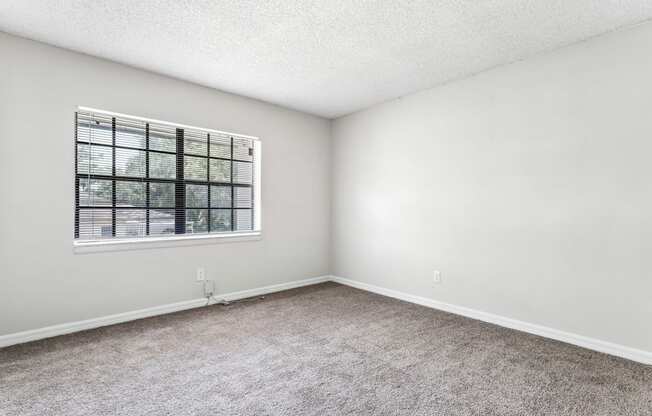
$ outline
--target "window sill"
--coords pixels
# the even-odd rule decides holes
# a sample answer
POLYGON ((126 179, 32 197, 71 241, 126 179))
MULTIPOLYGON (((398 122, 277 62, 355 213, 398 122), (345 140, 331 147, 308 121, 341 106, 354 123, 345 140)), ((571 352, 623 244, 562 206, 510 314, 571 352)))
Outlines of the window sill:
POLYGON ((186 236, 138 238, 126 239, 99 240, 89 241, 73 241, 73 253, 78 254, 115 251, 121 251, 189 246, 220 243, 231 243, 262 240, 262 233, 259 231, 253 232, 226 234, 190 235, 186 236))

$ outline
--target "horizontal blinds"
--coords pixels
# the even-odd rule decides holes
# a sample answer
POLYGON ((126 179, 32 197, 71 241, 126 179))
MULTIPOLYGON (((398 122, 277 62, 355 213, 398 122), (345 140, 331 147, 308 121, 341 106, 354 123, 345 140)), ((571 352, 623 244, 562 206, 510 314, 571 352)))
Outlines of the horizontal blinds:
POLYGON ((95 112, 76 112, 75 159, 75 238, 79 240, 96 240, 116 238, 139 238, 180 234, 250 232, 254 225, 254 155, 252 139, 197 129, 181 128, 95 112))

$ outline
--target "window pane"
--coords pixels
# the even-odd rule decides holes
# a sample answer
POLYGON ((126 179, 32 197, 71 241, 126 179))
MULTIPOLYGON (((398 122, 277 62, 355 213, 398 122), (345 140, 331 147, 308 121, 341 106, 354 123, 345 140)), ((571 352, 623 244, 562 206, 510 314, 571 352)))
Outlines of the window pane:
POLYGON ((135 121, 124 119, 116 119, 116 145, 121 146, 140 148, 144 149, 146 144, 145 133, 145 123, 140 121, 135 121))
POLYGON ((77 147, 77 174, 84 174, 112 175, 112 147, 97 146, 93 146, 82 144, 78 144, 77 147))
POLYGON ((210 204, 212 208, 231 208, 231 187, 223 186, 211 186, 211 199, 210 204))
POLYGON ((207 181, 207 159, 198 157, 184 156, 184 178, 194 180, 200 180, 207 181))
POLYGON ((253 172, 252 168, 254 163, 243 162, 239 162, 233 161, 233 182, 235 183, 248 184, 252 184, 253 172))
POLYGON ((112 117, 97 115, 91 116, 90 114, 78 113, 77 120, 77 140, 92 143, 96 143, 110 145, 112 144, 112 117))
POLYGON ((93 239, 112 238, 112 214, 111 209, 81 209, 79 212, 79 239, 93 239))
POLYGON ((150 207, 175 208, 175 183, 156 183, 152 182, 149 186, 150 186, 150 207))
POLYGON ((253 229, 253 147, 254 141, 246 138, 196 129, 178 128, 162 122, 149 123, 143 119, 79 111, 77 115, 76 134, 76 165, 77 231, 79 239, 124 238, 175 234, 178 226, 185 227, 187 234, 196 233, 244 231, 253 229), (175 203, 184 200, 185 224, 176 223, 179 213, 175 203), (177 155, 177 149, 182 147, 184 154, 177 155), (177 161, 183 162, 183 166, 177 166, 177 161))
POLYGON ((186 187, 186 198, 185 202, 187 208, 203 208, 208 207, 208 185, 201 185, 187 184, 186 187))
POLYGON ((210 148, 210 156, 223 158, 230 159, 231 155, 231 138, 226 136, 221 135, 211 134, 210 141, 211 141, 210 148))
POLYGON ((149 162, 149 174, 150 178, 176 179, 176 156, 177 155, 151 152, 149 154, 150 159, 149 162))
POLYGON ((253 141, 249 139, 238 138, 234 138, 233 159, 238 160, 249 161, 253 161, 253 141))
POLYGON ((146 205, 146 185, 144 182, 116 181, 116 206, 126 206, 141 207, 146 205))
POLYGON ((175 210, 149 210, 150 214, 150 235, 156 235, 175 234, 175 210))
POLYGON ((187 209, 186 212, 186 233, 196 233, 207 232, 208 228, 208 209, 187 209))
POLYGON ((234 206, 237 208, 252 208, 252 187, 234 187, 234 199, 235 201, 234 206))
POLYGON ((176 138, 176 128, 160 125, 150 124, 149 141, 149 150, 155 150, 171 152, 176 152, 177 141, 176 138))
POLYGON ((211 232, 220 232, 231 231, 231 210, 213 209, 211 211, 211 232))
POLYGON ((207 134, 190 130, 184 130, 184 153, 193 154, 204 156, 207 156, 208 149, 207 142, 207 134))
POLYGON ((210 181, 215 182, 230 182, 230 175, 231 163, 232 162, 218 159, 210 159, 210 181))
POLYGON ((116 175, 120 176, 139 177, 145 177, 145 151, 126 149, 115 149, 116 155, 116 175))
POLYGON ((79 178, 79 206, 112 206, 112 181, 108 180, 100 180, 85 178, 79 178))
POLYGON ((252 230, 252 209, 239 209, 234 211, 235 219, 235 231, 245 231, 252 230))
POLYGON ((116 211, 116 237, 120 238, 135 237, 141 237, 146 235, 146 227, 145 223, 146 215, 146 210, 121 209, 116 211))

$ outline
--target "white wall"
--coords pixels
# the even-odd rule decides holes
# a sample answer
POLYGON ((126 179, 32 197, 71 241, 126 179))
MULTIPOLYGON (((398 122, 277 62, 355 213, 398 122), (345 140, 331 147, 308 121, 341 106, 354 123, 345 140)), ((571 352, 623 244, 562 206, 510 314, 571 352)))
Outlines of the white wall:
POLYGON ((216 279, 218 291, 224 293, 324 275, 329 272, 329 124, 326 120, 83 55, 0 33, 0 335, 196 298, 203 294, 194 281, 195 268, 200 264, 206 267, 208 277, 216 279), (72 254, 73 227, 74 111, 78 105, 86 106, 181 123, 259 136, 263 144, 262 174, 263 222, 263 239, 259 241, 94 254, 72 254))
POLYGON ((0 33, 0 335, 201 297, 201 290, 194 282, 195 266, 205 265, 209 278, 216 279, 219 292, 236 291, 331 273, 336 275, 650 351, 652 347, 651 217, 652 75, 652 24, 646 24, 400 99, 332 122, 326 120, 0 33), (72 253, 73 201, 73 112, 80 105, 259 136, 263 142, 263 237, 262 241, 80 255, 72 253), (443 271, 444 284, 431 284, 432 269, 443 271))
POLYGON ((652 58, 652 23, 609 35, 384 104, 337 120, 333 126, 332 271, 335 275, 636 348, 652 351, 652 58), (431 283, 434 268, 443 272, 442 285, 431 283))

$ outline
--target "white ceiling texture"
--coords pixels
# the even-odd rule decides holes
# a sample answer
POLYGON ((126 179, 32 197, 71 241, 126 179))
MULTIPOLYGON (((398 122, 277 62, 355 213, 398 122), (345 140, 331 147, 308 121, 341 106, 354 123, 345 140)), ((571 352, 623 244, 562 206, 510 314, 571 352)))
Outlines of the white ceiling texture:
POLYGON ((652 0, 420 0, 398 1, 325 0, 321 1, 274 0, 0 0, 0 31, 6 32, 208 86, 329 118, 335 118, 416 91, 427 88, 652 18, 652 0))

